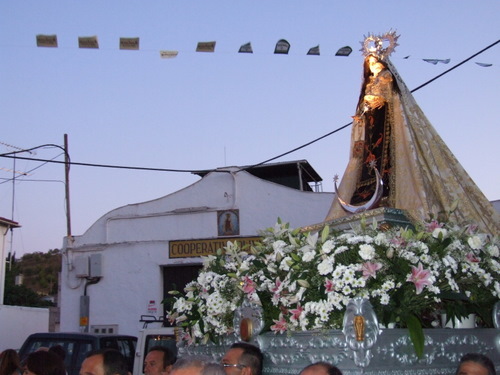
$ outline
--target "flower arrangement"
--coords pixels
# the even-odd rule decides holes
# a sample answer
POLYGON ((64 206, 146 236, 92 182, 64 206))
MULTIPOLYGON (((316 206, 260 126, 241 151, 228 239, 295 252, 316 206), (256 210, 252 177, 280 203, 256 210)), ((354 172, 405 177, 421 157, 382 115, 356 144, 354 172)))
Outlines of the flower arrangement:
POLYGON ((213 341, 217 342, 218 336, 233 333, 233 313, 245 298, 262 305, 264 313, 265 329, 278 333, 310 330, 341 329, 344 311, 349 301, 357 295, 369 299, 381 324, 395 323, 401 328, 407 327, 418 355, 423 352, 423 327, 437 326, 439 312, 446 312, 448 319, 465 317, 475 312, 485 327, 492 326, 491 313, 492 306, 500 297, 500 255, 498 238, 478 233, 474 226, 461 227, 448 223, 441 223, 435 220, 419 225, 416 229, 392 228, 386 231, 378 230, 376 222, 369 226, 362 220, 360 227, 349 231, 337 232, 326 226, 321 232, 311 233, 291 228, 281 221, 262 232, 262 242, 256 246, 241 249, 237 243, 228 243, 213 256, 206 257, 198 278, 185 287, 184 294, 173 291, 173 306, 167 317, 171 322, 184 328, 183 338, 190 343, 213 341))

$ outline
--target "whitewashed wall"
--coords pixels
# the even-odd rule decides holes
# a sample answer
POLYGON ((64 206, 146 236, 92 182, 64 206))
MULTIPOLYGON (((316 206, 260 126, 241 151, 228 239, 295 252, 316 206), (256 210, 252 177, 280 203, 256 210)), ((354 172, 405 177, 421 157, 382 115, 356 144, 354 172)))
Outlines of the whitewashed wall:
POLYGON ((19 349, 26 338, 28 336, 33 333, 40 332, 47 332, 49 327, 49 308, 38 308, 4 305, 0 305, 0 352, 6 349, 19 349))
POLYGON ((98 283, 87 287, 87 294, 90 298, 90 325, 119 324, 119 333, 136 335, 142 326, 139 320, 141 314, 146 314, 149 301, 156 300, 159 314, 163 311, 160 303, 163 297, 161 266, 172 264, 188 264, 199 263, 199 259, 168 259, 169 240, 217 238, 217 210, 239 209, 240 236, 255 236, 258 231, 275 224, 278 217, 296 227, 317 223, 325 218, 333 197, 331 193, 303 192, 254 177, 246 172, 230 173, 226 172, 211 172, 198 182, 170 195, 151 201, 120 207, 106 214, 94 223, 83 235, 75 237, 73 242, 67 242, 64 247, 61 295, 61 331, 78 331, 80 297, 84 292, 84 280, 76 278, 75 259, 94 253, 102 254, 102 278, 98 283))

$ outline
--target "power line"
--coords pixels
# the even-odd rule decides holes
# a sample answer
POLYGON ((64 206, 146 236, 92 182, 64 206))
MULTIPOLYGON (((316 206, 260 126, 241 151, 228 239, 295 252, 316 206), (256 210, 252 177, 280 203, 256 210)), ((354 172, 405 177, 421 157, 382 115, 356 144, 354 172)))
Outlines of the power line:
MULTIPOLYGON (((283 156, 287 155, 310 145, 320 140, 341 130, 351 125, 352 125, 352 121, 347 124, 331 132, 317 138, 301 146, 295 148, 289 151, 259 163, 244 168, 239 170, 243 170, 255 167, 277 159, 283 156)), ((439 78, 453 70, 468 61, 489 49, 494 46, 500 42, 498 39, 496 42, 488 46, 457 64, 451 68, 428 81, 421 85, 410 91, 412 93, 420 89, 439 78)))
POLYGON ((427 85, 437 79, 455 69, 463 64, 468 61, 482 53, 491 48, 497 44, 500 43, 500 40, 497 40, 497 41, 486 47, 485 48, 466 59, 447 70, 421 85, 411 91, 412 93, 427 85))
MULTIPOLYGON (((111 165, 105 164, 84 163, 80 162, 69 162, 70 165, 86 166, 91 167, 109 168, 122 169, 143 170, 148 171, 176 172, 182 172, 197 173, 206 172, 206 170, 190 170, 180 169, 158 168, 130 166, 111 165)), ((36 158, 24 157, 1 154, 0 157, 13 158, 24 160, 37 161, 60 164, 67 164, 63 161, 51 160, 36 158)))
MULTIPOLYGON (((69 161, 67 164, 65 161, 50 160, 35 158, 23 157, 16 155, 19 153, 31 151, 38 148, 47 147, 56 147, 60 148, 66 152, 64 148, 58 145, 52 144, 47 144, 45 145, 37 146, 29 149, 0 154, 0 157, 12 158, 49 163, 65 164, 92 167, 106 168, 123 169, 136 170, 185 173, 206 173, 208 170, 199 170, 179 169, 126 166, 101 164, 74 162, 69 161)), ((239 170, 237 172, 259 166, 287 155, 306 147, 342 130, 354 123, 352 121, 332 131, 293 149, 266 160, 246 167, 239 170)), ((498 44, 500 40, 498 40, 467 58, 449 69, 410 91, 411 93, 415 92, 448 73, 489 49, 498 44)), ((212 169, 212 171, 216 171, 218 169, 212 169)))

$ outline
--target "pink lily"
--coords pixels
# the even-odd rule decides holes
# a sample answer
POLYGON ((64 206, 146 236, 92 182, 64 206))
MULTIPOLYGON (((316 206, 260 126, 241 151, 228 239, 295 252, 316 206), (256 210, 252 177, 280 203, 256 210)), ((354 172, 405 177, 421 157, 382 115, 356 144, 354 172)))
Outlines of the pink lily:
POLYGON ((301 304, 298 304, 296 309, 293 309, 288 312, 290 312, 292 316, 291 317, 292 320, 297 320, 299 319, 301 314, 304 310, 300 305, 301 304))
POLYGON ((188 346, 189 345, 192 345, 194 341, 192 336, 191 336, 189 332, 185 331, 182 331, 181 336, 181 340, 186 342, 188 346))
POLYGON ((247 276, 245 276, 244 279, 243 291, 248 294, 249 294, 255 291, 255 283, 247 276))
POLYGON ((397 247, 401 247, 406 245, 406 241, 402 238, 400 237, 396 237, 392 239, 391 238, 390 243, 396 246, 397 247))
POLYGON ((378 263, 375 263, 367 262, 362 265, 363 278, 367 279, 371 277, 376 278, 376 272, 380 269, 382 268, 382 264, 378 263))
POLYGON ((278 291, 282 283, 281 282, 279 278, 278 277, 275 281, 275 286, 270 290, 273 292, 274 292, 278 291))
POLYGON ((333 292, 335 289, 335 285, 333 281, 327 279, 325 283, 325 286, 326 292, 333 292))
POLYGON ((466 256, 467 260, 472 263, 478 263, 480 262, 480 258, 477 257, 473 252, 469 252, 466 256))
POLYGON ((420 294, 423 290, 424 286, 431 286, 432 282, 430 281, 431 275, 430 271, 424 270, 420 262, 417 267, 412 266, 412 270, 411 275, 409 275, 406 281, 414 282, 416 289, 416 295, 420 294))
POLYGON ((426 224, 426 228, 427 232, 432 233, 435 229, 444 227, 443 226, 443 224, 438 222, 439 221, 433 220, 431 222, 426 224))
POLYGON ((275 324, 270 327, 271 331, 272 331, 275 333, 282 333, 286 332, 287 328, 287 323, 282 314, 280 314, 280 319, 278 320, 273 320, 275 324))
POLYGON ((467 234, 472 235, 476 233, 478 229, 478 225, 472 224, 471 224, 466 227, 467 234))

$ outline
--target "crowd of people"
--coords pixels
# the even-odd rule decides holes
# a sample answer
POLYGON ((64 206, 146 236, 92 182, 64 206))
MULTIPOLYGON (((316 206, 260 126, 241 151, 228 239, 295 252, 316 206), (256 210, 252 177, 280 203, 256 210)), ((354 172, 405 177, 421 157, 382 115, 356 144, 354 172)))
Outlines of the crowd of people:
MULTIPOLYGON (((144 375, 262 375, 264 358, 263 354, 259 348, 247 343, 239 342, 232 345, 227 351, 220 362, 214 361, 211 357, 201 356, 187 356, 177 359, 174 353, 166 347, 156 346, 150 349, 144 361, 144 375)), ((31 353, 22 362, 14 349, 4 350, 0 355, 0 375, 67 375, 64 363, 65 353, 63 347, 56 346, 31 353)), ((85 359, 82 363, 79 375, 130 375, 126 358, 119 351, 112 349, 100 349, 87 354, 85 359)), ((494 364, 487 356, 477 353, 469 353, 462 356, 454 375, 497 375, 494 364)), ((300 371, 299 375, 342 375, 342 371, 332 364, 325 362, 317 362, 308 365, 300 371)))

